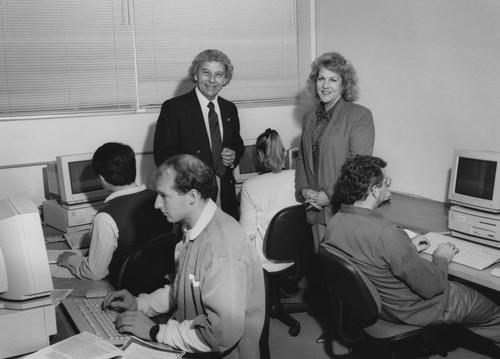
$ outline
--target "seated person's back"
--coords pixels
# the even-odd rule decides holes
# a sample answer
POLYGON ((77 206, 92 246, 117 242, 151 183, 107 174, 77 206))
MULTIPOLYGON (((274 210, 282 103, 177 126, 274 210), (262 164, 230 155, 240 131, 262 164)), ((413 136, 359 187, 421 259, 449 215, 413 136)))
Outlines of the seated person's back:
POLYGON ((342 167, 341 173, 335 189, 335 196, 341 203, 341 208, 328 223, 325 241, 322 245, 327 251, 329 247, 334 247, 347 254, 358 267, 373 283, 379 292, 382 304, 381 319, 418 326, 425 326, 430 324, 453 323, 461 324, 477 334, 490 339, 500 348, 500 307, 478 292, 460 283, 449 281, 447 276, 449 263, 458 250, 450 243, 440 244, 433 254, 432 262, 423 258, 417 253, 431 246, 425 236, 420 236, 410 239, 404 230, 384 220, 378 212, 374 211, 388 197, 391 180, 385 173, 386 162, 376 157, 358 155, 347 160, 342 167))
POLYGON ((281 270, 293 264, 287 263, 273 263, 266 258, 263 253, 263 243, 268 225, 276 213, 287 207, 299 204, 296 200, 294 183, 295 175, 295 170, 282 170, 284 161, 284 149, 279 134, 274 130, 268 129, 258 137, 256 147, 258 159, 268 171, 251 178, 244 182, 241 192, 241 210, 240 223, 243 227, 249 239, 254 243, 261 258, 263 267, 270 272, 281 270))
POLYGON ((135 184, 136 171, 135 154, 129 146, 117 143, 106 143, 97 149, 92 160, 94 171, 101 181, 104 188, 112 192, 105 200, 106 206, 99 211, 94 218, 92 226, 90 250, 87 257, 79 256, 70 252, 62 253, 58 259, 58 264, 67 267, 76 276, 83 279, 98 280, 105 278, 115 287, 121 266, 130 253, 141 244, 157 236, 171 231, 172 227, 160 212, 154 208, 156 193, 148 189, 143 185, 139 186, 135 184))

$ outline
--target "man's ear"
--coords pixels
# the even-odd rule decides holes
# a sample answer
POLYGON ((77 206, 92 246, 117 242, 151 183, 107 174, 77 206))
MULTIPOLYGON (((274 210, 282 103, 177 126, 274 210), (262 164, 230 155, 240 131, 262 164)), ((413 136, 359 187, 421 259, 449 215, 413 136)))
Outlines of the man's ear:
POLYGON ((378 199, 380 196, 380 190, 381 188, 375 185, 373 185, 372 187, 371 185, 370 192, 375 199, 378 199))
POLYGON ((197 203, 201 197, 199 192, 195 189, 192 189, 186 193, 186 197, 189 205, 193 205, 197 203))

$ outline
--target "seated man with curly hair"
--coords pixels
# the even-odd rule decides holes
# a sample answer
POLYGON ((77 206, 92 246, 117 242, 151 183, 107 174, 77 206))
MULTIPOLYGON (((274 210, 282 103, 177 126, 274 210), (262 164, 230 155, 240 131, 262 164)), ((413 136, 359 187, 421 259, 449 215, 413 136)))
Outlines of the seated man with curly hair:
POLYGON ((460 324, 477 334, 491 340, 496 346, 500 346, 500 308, 493 302, 478 292, 462 284, 448 280, 448 266, 453 257, 458 251, 452 243, 440 244, 432 256, 432 262, 420 257, 419 252, 429 247, 429 242, 424 236, 418 236, 411 240, 403 229, 384 220, 381 215, 374 210, 387 198, 391 181, 386 175, 386 161, 376 157, 358 155, 347 160, 342 167, 340 177, 335 188, 336 197, 341 203, 340 211, 327 224, 326 241, 322 245, 326 250, 333 247, 345 253, 373 283, 379 291, 382 307, 380 316, 383 320, 418 326, 442 323, 455 323, 460 324))

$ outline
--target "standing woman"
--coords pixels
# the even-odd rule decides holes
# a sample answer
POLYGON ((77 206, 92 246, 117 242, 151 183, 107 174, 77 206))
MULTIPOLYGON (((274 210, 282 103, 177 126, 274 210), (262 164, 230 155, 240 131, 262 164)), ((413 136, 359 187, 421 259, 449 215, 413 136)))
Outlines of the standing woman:
POLYGON ((332 198, 335 184, 340 172, 341 167, 347 158, 357 154, 371 155, 373 151, 375 133, 372 114, 370 110, 353 102, 358 99, 358 88, 357 79, 354 67, 339 53, 332 52, 323 54, 312 63, 309 77, 307 81, 309 90, 314 94, 318 101, 316 106, 304 114, 302 121, 302 136, 295 177, 295 187, 298 200, 307 204, 307 218, 313 229, 315 251, 318 252, 320 244, 324 239, 326 224, 333 215, 332 198))

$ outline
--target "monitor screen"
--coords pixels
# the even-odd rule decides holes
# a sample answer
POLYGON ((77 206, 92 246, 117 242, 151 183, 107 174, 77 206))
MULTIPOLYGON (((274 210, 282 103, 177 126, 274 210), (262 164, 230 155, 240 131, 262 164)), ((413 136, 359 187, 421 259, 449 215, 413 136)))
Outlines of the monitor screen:
POLYGON ((500 167, 500 153, 491 151, 462 150, 454 150, 448 197, 450 201, 461 206, 491 212, 500 212, 500 177, 499 173, 500 167))
POLYGON ((455 192, 463 195, 490 200, 493 198, 493 194, 497 162, 492 161, 459 157, 458 162, 455 192))
POLYGON ((239 165, 234 169, 233 174, 235 178, 236 182, 241 183, 247 179, 265 171, 265 168, 258 160, 256 148, 256 140, 244 140, 245 147, 245 151, 242 157, 240 158, 239 165))
POLYGON ((95 174, 93 169, 91 160, 86 160, 84 161, 77 161, 68 163, 70 177, 71 181, 71 185, 72 193, 81 193, 99 190, 103 188, 99 179, 95 174))
POLYGON ((251 145, 245 146, 245 151, 239 162, 240 172, 241 174, 258 173, 265 171, 265 167, 258 161, 257 153, 255 144, 251 145))
POLYGON ((58 184, 59 194, 63 203, 68 204, 84 203, 93 201, 102 200, 108 196, 110 192, 104 189, 99 178, 94 172, 92 165, 92 159, 93 153, 78 154, 57 156, 56 160, 58 184))

